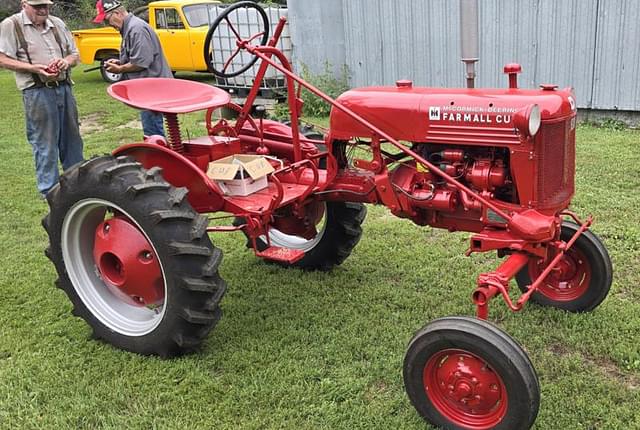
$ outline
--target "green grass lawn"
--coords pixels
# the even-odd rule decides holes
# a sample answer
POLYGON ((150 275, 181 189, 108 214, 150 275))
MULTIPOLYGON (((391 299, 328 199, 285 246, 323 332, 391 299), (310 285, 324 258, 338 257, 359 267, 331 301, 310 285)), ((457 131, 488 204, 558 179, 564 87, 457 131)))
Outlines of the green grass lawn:
MULTIPOLYGON (((245 247, 241 233, 216 234, 211 239, 226 254, 220 271, 230 287, 222 304, 224 315, 199 352, 180 359, 164 360, 127 353, 91 339, 89 326, 70 314, 71 306, 63 292, 55 287, 55 269, 43 254, 48 239, 40 223, 48 208, 36 192, 31 151, 25 139, 22 103, 11 73, 0 72, 1 149, 0 191, 0 428, 57 428, 348 429, 425 429, 405 394, 402 381, 402 361, 409 338, 428 321, 441 316, 475 314, 470 298, 478 274, 499 265, 494 253, 464 257, 469 236, 418 226, 391 216, 385 208, 370 207, 361 242, 342 266, 327 274, 282 269, 258 260, 245 247)), ((582 215, 595 215, 594 231, 604 239, 614 263, 614 282, 609 297, 594 313, 577 315, 529 305, 519 314, 510 313, 499 299, 493 302, 490 318, 524 346, 540 376, 542 399, 536 429, 640 429, 640 198, 640 133, 580 126, 578 130, 577 193, 571 208, 582 215)), ((137 120, 137 112, 109 98, 98 72, 86 73, 75 71, 75 90, 81 115, 86 156, 110 152, 121 143, 140 139, 142 130, 122 126, 137 120)), ((189 117, 186 127, 199 134, 202 117, 189 117)))

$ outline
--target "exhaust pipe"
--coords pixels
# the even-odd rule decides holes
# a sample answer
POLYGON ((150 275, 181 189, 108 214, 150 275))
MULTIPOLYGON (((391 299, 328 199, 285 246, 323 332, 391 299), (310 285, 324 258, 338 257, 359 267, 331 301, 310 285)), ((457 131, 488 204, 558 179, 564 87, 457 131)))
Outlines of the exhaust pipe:
POLYGON ((460 0, 460 20, 461 42, 461 50, 462 62, 465 63, 466 73, 467 88, 474 88, 476 75, 475 68, 475 64, 479 59, 479 34, 478 23, 479 19, 478 6, 478 0, 460 0))

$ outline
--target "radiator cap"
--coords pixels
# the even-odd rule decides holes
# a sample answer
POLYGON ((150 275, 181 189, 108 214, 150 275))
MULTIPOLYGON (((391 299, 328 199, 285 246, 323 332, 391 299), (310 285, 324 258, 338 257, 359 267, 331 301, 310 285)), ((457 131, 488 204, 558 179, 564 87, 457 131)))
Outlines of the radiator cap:
POLYGON ((547 91, 555 91, 558 87, 558 85, 552 84, 541 84, 540 87, 542 90, 547 91))
POLYGON ((410 80, 399 80, 397 81, 396 82, 396 87, 399 88, 404 89, 408 89, 412 88, 412 81, 410 80))

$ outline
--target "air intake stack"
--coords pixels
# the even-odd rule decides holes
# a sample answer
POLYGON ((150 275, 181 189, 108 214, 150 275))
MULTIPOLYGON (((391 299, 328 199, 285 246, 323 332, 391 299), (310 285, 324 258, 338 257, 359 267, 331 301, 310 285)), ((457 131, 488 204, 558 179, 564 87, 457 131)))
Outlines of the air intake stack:
POLYGON ((467 88, 474 88, 475 84, 475 64, 479 59, 479 42, 478 19, 478 0, 460 0, 460 20, 461 42, 461 52, 462 62, 465 63, 466 73, 467 88))

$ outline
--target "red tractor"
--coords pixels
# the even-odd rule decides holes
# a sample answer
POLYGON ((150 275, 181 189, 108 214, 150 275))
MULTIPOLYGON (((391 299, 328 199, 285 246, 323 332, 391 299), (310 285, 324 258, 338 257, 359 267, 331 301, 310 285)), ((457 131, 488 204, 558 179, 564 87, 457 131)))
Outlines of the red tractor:
MULTIPOLYGON (((111 155, 93 158, 67 171, 48 196, 50 212, 43 221, 51 242, 47 254, 57 268, 59 284, 73 302, 74 312, 91 326, 95 336, 118 347, 141 354, 175 356, 196 349, 221 317, 220 302, 227 286, 217 273, 223 254, 210 240, 209 233, 242 230, 256 256, 283 266, 325 271, 344 262, 361 238, 366 203, 385 205, 393 214, 422 225, 472 233, 468 253, 494 251, 504 258, 496 270, 479 275, 472 299, 477 308, 477 317, 444 317, 429 323, 411 339, 404 361, 404 380, 410 401, 426 420, 440 427, 474 429, 531 427, 537 415, 540 395, 537 375, 526 353, 509 335, 487 321, 489 301, 499 295, 514 312, 530 301, 574 312, 591 311, 605 299, 613 279, 609 255, 599 238, 589 230, 592 219, 583 220, 567 209, 574 194, 576 107, 573 92, 547 84, 535 90, 517 88, 518 64, 507 65, 508 89, 445 89, 414 87, 410 81, 398 81, 396 86, 352 89, 334 101, 293 73, 289 62, 275 46, 286 21, 282 18, 270 40, 265 12, 253 2, 240 2, 229 7, 212 23, 204 51, 216 76, 227 77, 246 71, 257 59, 262 60, 244 108, 231 102, 228 93, 206 84, 175 79, 142 79, 119 82, 109 87, 109 94, 130 106, 164 112, 168 136, 120 146, 111 155), (287 76, 290 125, 258 117, 251 108, 268 66, 287 76), (239 159, 246 155, 267 170, 260 189, 237 193, 206 174, 214 161, 239 159), (331 103, 330 128, 324 137, 304 136, 299 125, 302 87, 331 103), (206 109, 207 136, 186 139, 180 132, 178 114, 206 109), (229 26, 237 37, 235 51, 221 64, 213 62, 212 41, 221 25, 229 26), (254 13, 263 21, 258 34, 244 34, 249 26, 233 27, 229 15, 254 13), (224 106, 238 112, 236 121, 214 120, 213 112, 224 106), (514 277, 522 293, 516 301, 510 298, 509 283, 514 277), (234 222, 210 224, 210 220, 226 217, 234 222)), ((238 177, 238 163, 228 179, 247 187, 258 179, 238 177)))

